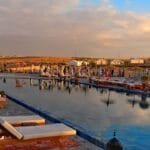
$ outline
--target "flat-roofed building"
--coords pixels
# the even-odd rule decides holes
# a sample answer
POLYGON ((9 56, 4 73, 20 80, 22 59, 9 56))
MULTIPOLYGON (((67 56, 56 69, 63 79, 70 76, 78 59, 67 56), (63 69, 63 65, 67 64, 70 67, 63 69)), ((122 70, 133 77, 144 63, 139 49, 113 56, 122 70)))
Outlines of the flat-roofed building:
POLYGON ((107 65, 108 64, 108 60, 101 58, 103 59, 98 59, 94 62, 98 65, 107 65))
POLYGON ((67 63, 69 64, 67 65, 72 66, 77 66, 77 67, 81 66, 83 62, 81 61, 73 60, 67 63))
POLYGON ((32 65, 33 66, 22 66, 12 67, 8 69, 11 70, 13 72, 38 72, 40 70, 40 66, 36 66, 32 65))
POLYGON ((132 64, 144 64, 145 62, 145 60, 141 58, 136 58, 138 59, 131 59, 130 62, 132 64))
POLYGON ((124 65, 125 62, 123 60, 117 59, 115 59, 111 61, 110 64, 113 65, 124 65))

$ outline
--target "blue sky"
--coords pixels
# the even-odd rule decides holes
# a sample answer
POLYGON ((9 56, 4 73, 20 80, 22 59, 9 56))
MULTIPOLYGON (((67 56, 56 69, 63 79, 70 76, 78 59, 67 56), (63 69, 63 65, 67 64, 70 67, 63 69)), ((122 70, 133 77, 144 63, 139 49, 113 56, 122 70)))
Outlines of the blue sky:
MULTIPOLYGON (((105 0, 106 1, 108 1, 116 8, 121 11, 132 11, 144 13, 146 12, 150 12, 150 0, 105 0)), ((84 4, 86 2, 88 2, 98 5, 102 2, 100 1, 104 1, 104 0, 85 0, 81 0, 81 3, 84 4)))
POLYGON ((116 7, 121 10, 131 10, 129 11, 133 10, 131 11, 142 12, 149 12, 150 10, 150 1, 148 0, 112 0, 112 2, 114 5, 116 7))

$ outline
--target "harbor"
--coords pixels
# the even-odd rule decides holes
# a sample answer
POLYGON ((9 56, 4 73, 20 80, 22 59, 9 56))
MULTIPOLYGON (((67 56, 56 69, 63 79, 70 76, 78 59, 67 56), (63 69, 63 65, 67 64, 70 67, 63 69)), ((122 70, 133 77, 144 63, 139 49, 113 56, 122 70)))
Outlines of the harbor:
MULTIPOLYGON (((80 136, 69 137, 71 138, 65 137, 61 137, 47 138, 43 138, 32 140, 19 141, 16 139, 11 135, 7 133, 8 134, 1 132, 3 131, 0 126, 0 150, 13 149, 18 150, 23 149, 21 150, 26 150, 30 148, 37 150, 48 149, 63 149, 74 150, 78 149, 80 150, 97 149, 101 150, 101 148, 99 148, 91 143, 82 138, 78 137, 80 136)), ((16 103, 9 99, 9 101, 7 105, 5 107, 1 108, 0 112, 1 120, 2 118, 4 119, 8 118, 9 122, 11 121, 16 127, 19 126, 37 126, 41 117, 42 121, 42 124, 46 122, 46 124, 56 124, 52 121, 50 121, 39 116, 38 114, 16 103), (21 121, 20 119, 21 122, 15 123, 15 117, 17 122, 20 117, 21 121), (27 122, 26 118, 29 118, 29 123, 27 122), (34 118, 39 120, 39 121, 37 122, 36 120, 34 121, 34 119, 34 118), (35 122, 36 121, 37 123, 35 124, 33 123, 35 122), (46 121, 43 122, 43 119, 44 120, 46 121), (32 117, 32 121, 31 119, 32 117)))
POLYGON ((81 136, 86 135, 84 137, 87 141, 91 139, 88 136, 96 140, 101 142, 99 143, 105 143, 112 138, 113 132, 115 129, 117 132, 117 136, 122 143, 125 148, 130 149, 136 148, 141 150, 142 146, 139 142, 138 136, 134 132, 134 130, 141 130, 141 136, 146 138, 149 131, 149 127, 150 123, 148 118, 149 110, 149 102, 150 100, 149 95, 146 94, 136 93, 113 89, 112 88, 104 87, 88 86, 90 85, 78 82, 78 84, 74 82, 57 79, 56 80, 47 78, 40 78, 41 81, 39 85, 39 79, 31 78, 33 79, 27 78, 19 79, 19 75, 18 77, 19 83, 23 86, 19 87, 16 87, 16 78, 6 78, 6 82, 4 82, 2 77, 0 85, 7 93, 7 94, 19 104, 37 113, 40 113, 44 116, 54 121, 58 121, 63 122, 78 130, 82 132, 81 136), (131 132, 132 136, 127 136, 124 132, 131 132), (133 138, 137 141, 131 142, 131 138, 133 138), (137 148, 135 143, 139 143, 137 148), (94 125, 93 122, 98 122, 94 125))
POLYGON ((146 0, 75 0, 0 0, 0 150, 150 150, 150 14, 150 1, 146 0))
POLYGON ((129 93, 141 94, 149 96, 150 94, 150 86, 149 81, 145 82, 140 79, 140 78, 138 79, 134 77, 112 77, 111 76, 107 77, 103 77, 93 76, 94 77, 88 76, 84 77, 76 76, 59 76, 58 74, 54 76, 43 76, 39 74, 28 74, 16 73, 12 74, 6 73, 1 73, 0 76, 4 83, 6 79, 15 79, 17 83, 19 80, 17 79, 28 79, 30 80, 30 84, 32 85, 34 81, 42 88, 44 82, 41 81, 49 81, 45 84, 50 87, 52 82, 55 81, 63 81, 67 84, 71 83, 87 85, 99 88, 108 88, 112 90, 116 90, 124 92, 129 93))

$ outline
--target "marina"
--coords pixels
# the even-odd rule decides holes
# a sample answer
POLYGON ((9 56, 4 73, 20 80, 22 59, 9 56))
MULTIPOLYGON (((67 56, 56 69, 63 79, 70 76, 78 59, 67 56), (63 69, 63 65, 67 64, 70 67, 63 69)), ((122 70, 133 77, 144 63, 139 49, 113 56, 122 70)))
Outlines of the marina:
POLYGON ((108 88, 100 88, 90 87, 86 84, 75 84, 70 82, 66 82, 57 80, 50 81, 52 80, 42 80, 43 87, 39 89, 38 80, 32 80, 32 84, 30 84, 30 79, 18 79, 22 86, 21 88, 16 88, 16 79, 6 79, 6 83, 3 83, 3 80, 1 80, 0 86, 12 97, 19 100, 22 103, 24 103, 42 112, 48 116, 53 116, 58 119, 71 125, 81 130, 85 133, 98 140, 104 142, 108 141, 112 136, 115 129, 117 132, 117 136, 122 142, 124 147, 128 150, 137 149, 141 150, 144 144, 144 150, 150 146, 145 143, 148 143, 149 129, 150 124, 148 116, 150 112, 149 111, 149 105, 150 99, 148 96, 137 94, 129 93, 112 90, 108 88), (138 137, 141 136, 146 139, 141 144, 138 137), (137 129, 141 131, 138 135, 133 131, 137 129), (130 132, 132 136, 125 134, 126 132, 130 132), (136 139, 132 142, 132 138, 136 139), (27 92, 29 94, 23 94, 27 92), (97 124, 93 124, 94 121, 97 124), (50 83, 49 86, 46 84, 50 83), (92 98, 94 94, 94 99, 92 98))
MULTIPOLYGON (((1 135, 0 142, 0 150, 13 149, 18 150, 23 149, 21 150, 26 150, 30 148, 37 150, 47 149, 51 148, 52 149, 62 149, 75 150, 77 149, 82 150, 91 149, 102 150, 85 140, 77 136, 72 137, 68 139, 67 137, 61 137, 42 139, 43 138, 39 139, 31 140, 19 141, 8 134, 2 133, 1 126, 0 128, 0 137, 1 135)), ((0 110, 0 118, 6 120, 15 126, 34 126, 33 121, 36 122, 36 126, 44 123, 45 125, 45 120, 43 123, 44 117, 43 119, 37 115, 35 117, 35 113, 9 100, 9 102, 4 108, 0 110), (27 119, 29 120, 27 124, 27 119)), ((46 119, 46 124, 52 124, 54 123, 47 120, 46 119)))
POLYGON ((75 0, 0 0, 0 150, 150 150, 150 14, 150 1, 146 0, 75 0))
POLYGON ((46 83, 46 84, 50 85, 52 80, 60 81, 64 81, 68 83, 71 82, 71 83, 88 85, 91 86, 98 88, 108 88, 112 90, 116 90, 129 93, 138 94, 143 94, 149 96, 150 96, 150 87, 149 83, 145 83, 138 79, 138 81, 136 78, 118 77, 112 77, 108 79, 107 79, 104 77, 100 79, 99 79, 95 77, 91 78, 92 77, 80 77, 68 76, 70 77, 62 76, 57 76, 59 75, 51 76, 41 76, 38 74, 28 74, 16 73, 12 74, 6 73, 1 73, 0 76, 1 79, 3 79, 3 82, 6 82, 6 79, 15 79, 16 81, 16 87, 21 87, 21 86, 18 79, 28 79, 30 80, 30 84, 34 84, 32 83, 35 79, 37 85, 41 83, 42 80, 46 80, 51 81, 46 83))

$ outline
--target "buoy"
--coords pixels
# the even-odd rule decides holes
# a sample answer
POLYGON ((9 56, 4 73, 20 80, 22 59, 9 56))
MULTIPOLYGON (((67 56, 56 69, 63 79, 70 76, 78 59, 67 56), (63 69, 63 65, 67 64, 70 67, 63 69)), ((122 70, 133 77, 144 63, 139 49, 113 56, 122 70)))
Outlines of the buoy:
POLYGON ((123 150, 123 147, 121 143, 116 137, 116 131, 114 131, 114 136, 113 134, 114 137, 108 141, 108 144, 107 142, 105 150, 123 150))

